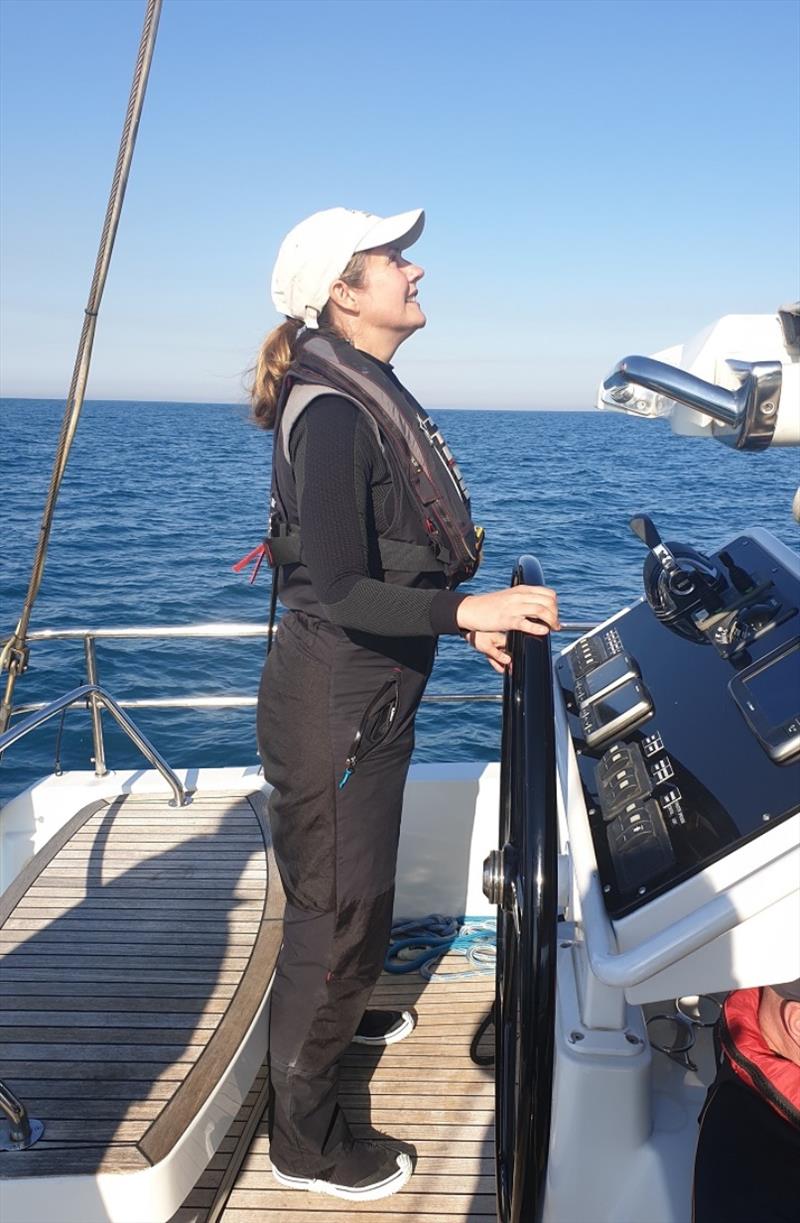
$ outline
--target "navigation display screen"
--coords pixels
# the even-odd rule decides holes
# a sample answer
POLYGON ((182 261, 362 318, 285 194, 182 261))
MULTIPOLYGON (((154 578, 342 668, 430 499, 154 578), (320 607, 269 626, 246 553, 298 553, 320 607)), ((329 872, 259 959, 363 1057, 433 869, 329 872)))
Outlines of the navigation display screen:
POLYGON ((604 725, 626 714, 630 711, 640 706, 645 699, 642 691, 638 684, 630 681, 608 693, 592 705, 593 720, 600 725, 604 725))
POLYGON ((746 678, 745 683, 747 694, 771 726, 784 725, 800 713, 800 639, 789 652, 776 659, 768 666, 746 678))
POLYGON ((630 658, 625 654, 619 654, 589 672, 580 683, 587 699, 593 698, 599 693, 610 687, 618 684, 627 679, 632 678, 637 674, 635 667, 630 658))

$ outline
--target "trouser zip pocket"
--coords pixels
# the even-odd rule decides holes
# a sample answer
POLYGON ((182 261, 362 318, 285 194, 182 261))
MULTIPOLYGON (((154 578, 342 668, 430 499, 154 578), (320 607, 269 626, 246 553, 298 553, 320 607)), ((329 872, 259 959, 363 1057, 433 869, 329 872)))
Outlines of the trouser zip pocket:
POLYGON ((396 673, 382 685, 365 710, 348 752, 343 774, 338 784, 339 790, 344 787, 360 761, 374 748, 380 745, 387 737, 395 720, 399 704, 399 668, 396 673))

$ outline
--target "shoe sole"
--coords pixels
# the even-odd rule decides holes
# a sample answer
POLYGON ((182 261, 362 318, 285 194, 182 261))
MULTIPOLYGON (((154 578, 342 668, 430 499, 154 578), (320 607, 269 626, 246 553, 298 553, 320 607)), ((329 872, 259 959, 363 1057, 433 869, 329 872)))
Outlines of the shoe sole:
POLYGON ((408 1011, 403 1011, 402 1015, 403 1023, 387 1036, 375 1037, 365 1037, 357 1035, 353 1037, 352 1042, 368 1046, 383 1047, 396 1043, 406 1038, 414 1030, 415 1024, 413 1015, 408 1011))
POLYGON ((379 1183, 368 1188, 351 1188, 323 1180, 293 1176, 281 1172, 272 1165, 272 1177, 283 1187, 328 1195, 352 1201, 369 1201, 383 1198, 399 1191, 410 1179, 413 1169, 410 1157, 404 1153, 397 1155, 397 1171, 379 1183))

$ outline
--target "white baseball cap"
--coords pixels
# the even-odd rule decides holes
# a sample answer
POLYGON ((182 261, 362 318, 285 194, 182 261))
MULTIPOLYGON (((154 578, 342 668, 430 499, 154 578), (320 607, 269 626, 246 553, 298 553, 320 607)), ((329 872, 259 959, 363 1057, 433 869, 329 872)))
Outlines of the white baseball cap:
POLYGON ((310 329, 318 328, 318 316, 328 300, 331 286, 342 273, 355 253, 388 244, 404 249, 416 242, 424 229, 425 213, 420 208, 385 218, 364 212, 337 207, 315 213, 295 226, 283 240, 273 270, 271 286, 272 301, 279 312, 302 321, 310 329))

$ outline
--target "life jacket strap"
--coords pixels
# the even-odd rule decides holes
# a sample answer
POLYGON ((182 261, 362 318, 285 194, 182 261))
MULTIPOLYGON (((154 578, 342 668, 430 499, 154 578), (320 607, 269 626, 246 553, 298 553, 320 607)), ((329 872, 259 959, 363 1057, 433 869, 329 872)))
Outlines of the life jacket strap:
MULTIPOLYGON (((380 537, 378 543, 382 567, 387 571, 416 573, 441 571, 448 562, 448 557, 438 558, 432 546, 425 544, 419 545, 404 541, 380 537)), ((301 540, 301 530, 286 523, 273 521, 271 533, 263 542, 272 566, 281 566, 302 563, 301 540)))

